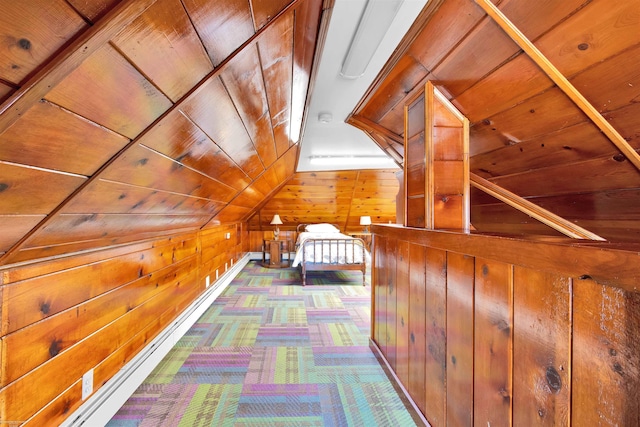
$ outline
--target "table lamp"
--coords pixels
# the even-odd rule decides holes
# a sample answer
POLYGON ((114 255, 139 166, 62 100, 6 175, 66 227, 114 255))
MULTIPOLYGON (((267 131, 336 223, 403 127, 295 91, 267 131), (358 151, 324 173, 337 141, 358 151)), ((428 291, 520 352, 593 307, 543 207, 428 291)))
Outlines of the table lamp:
POLYGON ((280 218, 279 215, 280 214, 275 214, 271 222, 270 223, 271 225, 275 225, 274 234, 274 240, 278 240, 279 234, 279 230, 278 225, 282 225, 283 223, 280 218))
POLYGON ((361 216, 360 219, 360 225, 363 225, 364 227, 364 232, 367 233, 368 231, 368 226, 371 225, 371 217, 369 216, 361 216))

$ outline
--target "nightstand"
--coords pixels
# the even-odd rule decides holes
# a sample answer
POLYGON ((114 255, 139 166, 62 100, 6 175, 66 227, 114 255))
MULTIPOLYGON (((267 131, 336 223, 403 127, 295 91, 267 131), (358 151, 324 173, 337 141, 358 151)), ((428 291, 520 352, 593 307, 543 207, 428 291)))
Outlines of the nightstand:
POLYGON ((281 240, 265 239, 263 243, 263 255, 262 266, 269 268, 287 268, 290 264, 290 242, 287 240, 281 240), (267 254, 269 254, 269 260, 266 259, 267 254), (283 259, 285 254, 287 259, 283 259))

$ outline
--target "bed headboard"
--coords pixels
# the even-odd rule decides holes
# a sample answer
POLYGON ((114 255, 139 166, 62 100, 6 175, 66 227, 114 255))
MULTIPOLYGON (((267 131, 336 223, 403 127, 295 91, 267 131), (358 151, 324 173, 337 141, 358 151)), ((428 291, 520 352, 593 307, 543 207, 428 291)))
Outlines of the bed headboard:
MULTIPOLYGON (((296 231, 298 234, 305 231, 305 227, 310 224, 304 223, 302 224, 298 224, 296 230, 296 231)), ((340 228, 339 226, 335 224, 331 224, 339 230, 340 230, 340 228)))

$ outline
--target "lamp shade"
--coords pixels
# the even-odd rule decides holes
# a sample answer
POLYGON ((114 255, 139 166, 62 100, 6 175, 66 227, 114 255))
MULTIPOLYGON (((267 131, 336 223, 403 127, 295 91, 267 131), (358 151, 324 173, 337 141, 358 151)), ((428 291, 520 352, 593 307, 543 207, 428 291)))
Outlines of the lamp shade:
POLYGON ((275 214, 271 222, 269 223, 272 225, 282 225, 283 223, 280 218, 279 215, 280 214, 275 214))
POLYGON ((361 216, 360 219, 360 225, 365 225, 363 226, 371 225, 371 217, 369 216, 361 216))

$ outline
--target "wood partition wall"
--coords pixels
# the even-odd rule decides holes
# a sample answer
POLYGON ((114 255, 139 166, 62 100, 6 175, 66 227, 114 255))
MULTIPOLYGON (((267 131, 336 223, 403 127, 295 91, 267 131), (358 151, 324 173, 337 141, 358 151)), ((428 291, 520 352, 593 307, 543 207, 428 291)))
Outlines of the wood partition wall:
POLYGON ((374 259, 372 301, 372 339, 418 407, 432 426, 450 426, 599 425, 640 426, 640 254, 635 246, 630 250, 616 249, 606 243, 578 243, 562 238, 557 241, 539 241, 379 225, 374 225, 374 259))
POLYGON ((212 284, 243 255, 241 240, 246 240, 242 224, 229 224, 194 232, 178 234, 60 258, 0 269, 0 311, 2 322, 0 331, 0 425, 25 425, 32 426, 57 425, 82 404, 82 376, 93 368, 94 391, 98 389, 128 362, 200 295, 205 291, 207 275, 212 284))

